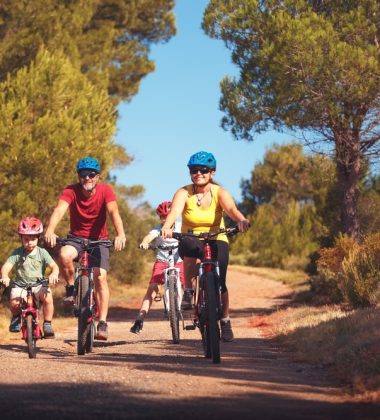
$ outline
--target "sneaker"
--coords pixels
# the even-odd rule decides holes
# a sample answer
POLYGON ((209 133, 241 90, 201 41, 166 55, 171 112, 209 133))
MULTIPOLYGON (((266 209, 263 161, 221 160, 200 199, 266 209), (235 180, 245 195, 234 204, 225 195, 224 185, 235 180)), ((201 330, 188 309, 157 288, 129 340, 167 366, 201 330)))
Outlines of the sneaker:
POLYGON ((51 324, 51 322, 44 322, 43 324, 43 328, 44 338, 54 338, 55 336, 55 334, 51 324))
POLYGON ((183 296, 181 305, 181 309, 186 310, 192 309, 193 307, 193 296, 194 292, 193 289, 185 289, 183 296))
POLYGON ((95 338, 95 339, 100 340, 107 340, 108 338, 108 324, 104 321, 100 320, 97 326, 97 332, 95 338))
POLYGON ((232 331, 230 319, 225 321, 221 321, 221 337, 222 341, 227 342, 232 342, 234 339, 233 331, 232 331))
POLYGON ((16 333, 21 331, 21 316, 19 315, 15 315, 17 316, 12 316, 12 318, 9 327, 9 331, 13 333, 16 333))
POLYGON ((66 294, 64 298, 63 299, 64 304, 69 305, 73 305, 75 301, 74 292, 74 285, 66 285, 66 294))
POLYGON ((134 325, 130 328, 130 332, 134 333, 135 334, 139 334, 143 327, 143 320, 139 319, 137 319, 134 323, 134 325))

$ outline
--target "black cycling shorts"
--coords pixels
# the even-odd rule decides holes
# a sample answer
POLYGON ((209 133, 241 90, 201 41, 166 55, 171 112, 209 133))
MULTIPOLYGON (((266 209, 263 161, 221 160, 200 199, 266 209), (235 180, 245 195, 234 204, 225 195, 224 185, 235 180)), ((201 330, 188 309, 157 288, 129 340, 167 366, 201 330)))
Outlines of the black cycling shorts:
MULTIPOLYGON (((226 282, 226 278, 227 270, 229 259, 229 245, 227 242, 218 240, 210 240, 209 242, 211 246, 212 258, 218 261, 219 265, 221 291, 223 293, 227 291, 226 282)), ((186 257, 202 259, 203 255, 202 247, 203 241, 196 238, 189 237, 185 237, 179 242, 178 252, 182 259, 186 257)))
MULTIPOLYGON (((88 250, 89 258, 89 266, 92 268, 101 268, 108 272, 109 268, 109 248, 105 246, 101 245, 97 245, 88 250)), ((79 243, 74 241, 70 241, 70 237, 76 237, 70 234, 67 236, 68 242, 65 244, 72 246, 77 250, 78 254, 82 251, 82 247, 79 243)), ((84 238, 79 238, 82 239, 84 238)))

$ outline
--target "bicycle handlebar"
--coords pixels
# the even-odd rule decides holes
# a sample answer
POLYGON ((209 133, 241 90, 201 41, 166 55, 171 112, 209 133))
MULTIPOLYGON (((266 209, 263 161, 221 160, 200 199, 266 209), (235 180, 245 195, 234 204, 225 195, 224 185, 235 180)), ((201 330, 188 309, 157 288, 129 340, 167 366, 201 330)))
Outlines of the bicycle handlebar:
POLYGON ((192 232, 186 233, 181 233, 173 232, 172 237, 175 239, 180 240, 184 238, 185 237, 192 237, 201 239, 208 240, 221 234, 226 234, 224 235, 230 236, 234 235, 240 232, 237 226, 236 226, 232 228, 222 228, 215 232, 210 232, 190 233, 192 232))
POLYGON ((49 280, 46 278, 39 278, 41 279, 37 279, 34 283, 29 283, 25 285, 21 285, 16 282, 18 281, 13 281, 12 284, 23 289, 27 289, 29 287, 35 287, 40 285, 48 287, 49 285, 49 280))
POLYGON ((178 244, 174 244, 176 245, 163 245, 153 246, 149 245, 149 249, 154 250, 158 249, 165 250, 169 250, 167 251, 173 250, 178 248, 178 244))
POLYGON ((86 249, 94 247, 98 245, 102 245, 109 248, 113 246, 114 246, 114 240, 105 239, 97 240, 93 240, 85 238, 72 237, 64 238, 57 237, 56 240, 57 244, 64 245, 68 244, 70 242, 75 242, 81 245, 83 247, 82 248, 86 249))

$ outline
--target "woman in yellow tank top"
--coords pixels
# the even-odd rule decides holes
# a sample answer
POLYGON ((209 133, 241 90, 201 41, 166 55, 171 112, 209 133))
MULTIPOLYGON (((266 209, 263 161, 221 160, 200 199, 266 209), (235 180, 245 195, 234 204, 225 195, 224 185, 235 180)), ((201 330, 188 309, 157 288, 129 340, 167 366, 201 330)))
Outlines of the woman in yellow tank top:
MULTIPOLYGON (((245 232, 249 227, 249 222, 238 209, 232 197, 228 191, 213 182, 213 178, 216 168, 216 160, 211 153, 200 151, 191 156, 188 163, 192 183, 177 190, 173 198, 171 210, 162 228, 162 234, 164 238, 172 237, 172 227, 177 218, 182 214, 182 233, 192 231, 193 233, 209 231, 214 232, 225 226, 223 216, 225 212, 232 220, 236 221, 240 231, 245 232)), ((229 317, 229 299, 226 284, 226 276, 228 264, 229 253, 228 238, 224 235, 219 235, 211 244, 213 257, 218 259, 219 263, 223 306, 223 317, 221 322, 222 332, 222 341, 233 341, 233 334, 229 317)), ((183 300, 183 309, 191 309, 192 281, 197 274, 197 259, 201 258, 202 245, 199 239, 186 237, 179 245, 179 254, 184 261, 185 289, 183 300)))

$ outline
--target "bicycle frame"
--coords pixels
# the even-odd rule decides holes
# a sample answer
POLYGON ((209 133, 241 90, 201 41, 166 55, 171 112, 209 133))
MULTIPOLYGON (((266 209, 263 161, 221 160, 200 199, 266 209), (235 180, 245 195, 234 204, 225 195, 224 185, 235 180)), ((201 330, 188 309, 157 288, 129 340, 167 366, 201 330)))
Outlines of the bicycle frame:
POLYGON ((26 299, 23 300, 22 305, 21 313, 22 325, 21 327, 22 337, 23 340, 27 341, 27 324, 26 320, 28 315, 31 315, 33 319, 33 336, 36 340, 42 338, 41 330, 39 323, 39 310, 36 299, 32 291, 32 287, 28 286, 26 289, 27 293, 26 299))
POLYGON ((179 319, 181 319, 183 325, 183 319, 181 311, 182 289, 180 278, 180 272, 179 268, 175 267, 174 256, 174 251, 179 246, 176 244, 174 245, 167 245, 151 246, 150 248, 154 250, 159 249, 168 251, 168 267, 164 269, 164 303, 165 315, 167 315, 170 322, 172 332, 173 342, 178 345, 180 336, 179 329, 179 319))
POLYGON ((65 238, 57 238, 57 243, 64 245, 70 244, 70 242, 75 242, 81 245, 74 274, 74 296, 75 300, 74 307, 74 314, 78 319, 77 355, 83 355, 92 351, 95 334, 95 319, 97 316, 97 308, 94 290, 94 271, 89 262, 89 251, 99 245, 103 245, 107 247, 113 246, 113 241, 107 240, 92 240, 83 238, 71 237, 65 238))
POLYGON ((36 341, 43 338, 40 325, 40 318, 39 314, 40 304, 33 292, 33 287, 39 286, 39 285, 48 287, 48 280, 41 278, 34 283, 24 286, 14 283, 17 287, 24 289, 27 293, 26 297, 21 297, 21 329, 22 339, 27 343, 29 358, 35 358, 37 350, 36 345, 36 341))
POLYGON ((169 249, 169 257, 168 261, 169 265, 168 267, 164 269, 164 291, 165 289, 164 298, 164 303, 166 311, 170 311, 169 284, 169 274, 173 273, 173 269, 175 271, 176 281, 176 289, 178 293, 177 310, 180 310, 181 301, 182 299, 180 291, 181 291, 180 272, 179 268, 175 267, 173 249, 169 249))

